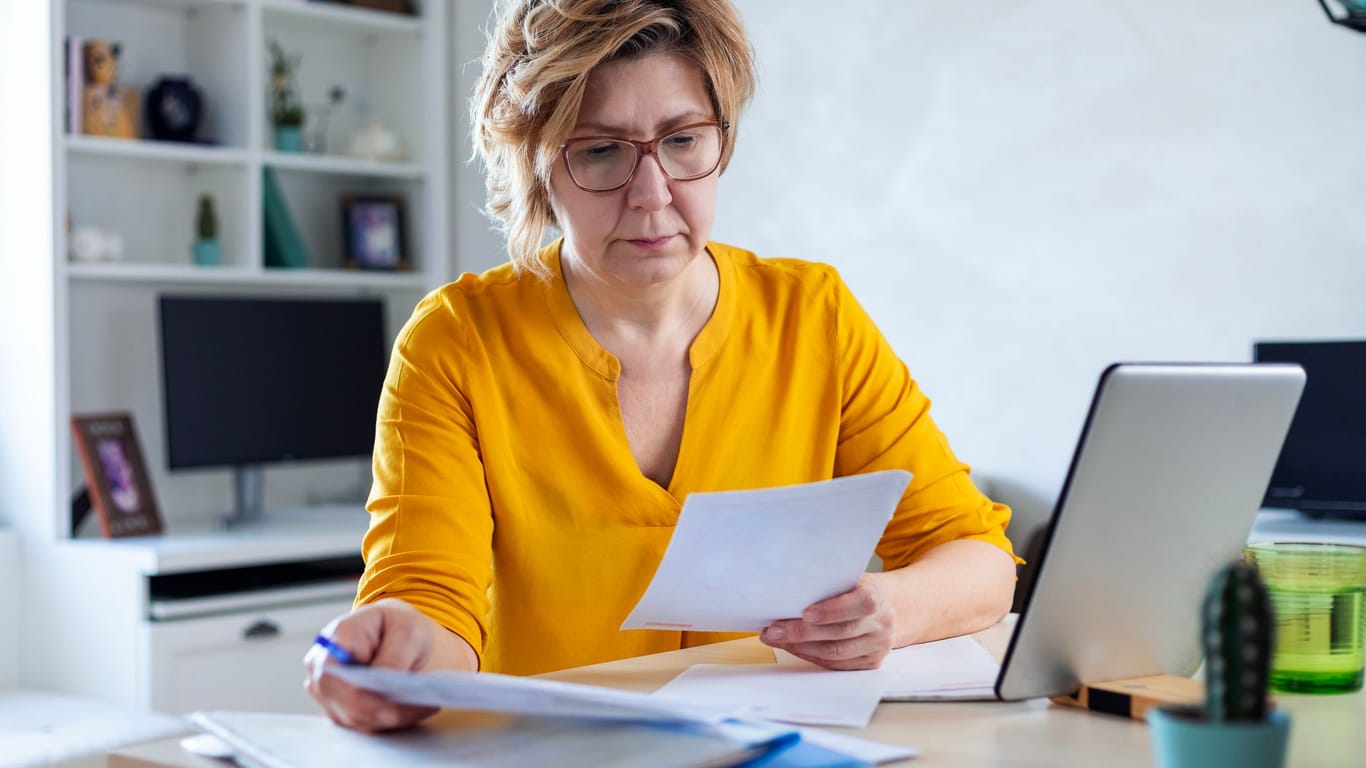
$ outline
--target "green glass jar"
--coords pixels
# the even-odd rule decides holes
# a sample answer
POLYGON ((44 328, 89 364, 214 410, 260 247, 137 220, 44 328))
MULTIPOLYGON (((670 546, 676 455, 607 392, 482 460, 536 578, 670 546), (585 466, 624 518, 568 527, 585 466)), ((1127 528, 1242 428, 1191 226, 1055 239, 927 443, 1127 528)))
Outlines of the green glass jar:
POLYGON ((1245 548, 1245 559, 1257 567, 1267 587, 1275 612, 1276 628, 1269 684, 1273 690, 1296 693, 1332 693, 1356 691, 1362 689, 1366 630, 1366 547, 1320 543, 1279 542, 1254 544, 1245 548))

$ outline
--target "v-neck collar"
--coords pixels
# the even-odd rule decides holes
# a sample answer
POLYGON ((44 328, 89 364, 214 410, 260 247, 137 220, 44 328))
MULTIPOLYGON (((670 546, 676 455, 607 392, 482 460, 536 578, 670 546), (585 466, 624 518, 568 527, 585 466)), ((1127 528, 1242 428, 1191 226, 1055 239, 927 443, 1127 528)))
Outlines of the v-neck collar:
MULTIPOLYGON (((569 293, 563 272, 561 259, 563 238, 543 248, 538 258, 553 272, 547 283, 546 298, 549 309, 558 331, 580 359, 597 374, 613 382, 618 380, 621 370, 620 361, 599 344, 584 323, 569 293)), ((694 374, 713 360, 720 349, 732 325, 735 309, 735 292, 733 266, 724 248, 708 242, 706 250, 716 265, 718 276, 718 291, 715 308, 689 348, 689 361, 694 374)))

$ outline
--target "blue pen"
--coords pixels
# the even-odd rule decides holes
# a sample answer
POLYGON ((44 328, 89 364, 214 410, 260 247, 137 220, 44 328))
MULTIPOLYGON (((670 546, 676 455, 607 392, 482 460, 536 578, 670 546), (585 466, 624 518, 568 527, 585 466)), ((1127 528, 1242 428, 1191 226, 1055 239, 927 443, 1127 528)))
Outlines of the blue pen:
POLYGON ((315 638, 315 644, 324 649, 331 658, 344 665, 354 665, 358 663, 351 653, 330 638, 320 633, 315 638))

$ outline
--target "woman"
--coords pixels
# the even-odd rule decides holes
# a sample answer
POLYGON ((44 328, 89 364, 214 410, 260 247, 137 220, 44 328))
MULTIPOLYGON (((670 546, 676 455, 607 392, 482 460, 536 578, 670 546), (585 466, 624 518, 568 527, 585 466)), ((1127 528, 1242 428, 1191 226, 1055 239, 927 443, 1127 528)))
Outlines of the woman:
MULTIPOLYGON (((709 241, 719 176, 736 144, 740 111, 753 89, 753 61, 738 15, 726 0, 519 0, 502 8, 473 105, 475 144, 488 169, 489 213, 504 227, 512 262, 479 276, 467 275, 423 299, 398 338, 380 404, 366 564, 355 611, 324 630, 361 662, 406 670, 448 668, 528 674, 727 639, 741 635, 617 630, 653 575, 687 493, 784 485, 889 468, 909 469, 914 478, 877 548, 887 570, 762 632, 762 641, 833 669, 875 668, 893 647, 974 631, 1001 619, 1011 603, 1015 560, 1004 532, 1010 511, 980 495, 928 415, 928 401, 831 267, 792 260, 771 260, 709 241), (538 250, 547 226, 564 237, 538 250)), ((411 725, 431 710, 397 706, 321 673, 326 655, 310 651, 308 688, 335 721, 366 731, 411 725)))

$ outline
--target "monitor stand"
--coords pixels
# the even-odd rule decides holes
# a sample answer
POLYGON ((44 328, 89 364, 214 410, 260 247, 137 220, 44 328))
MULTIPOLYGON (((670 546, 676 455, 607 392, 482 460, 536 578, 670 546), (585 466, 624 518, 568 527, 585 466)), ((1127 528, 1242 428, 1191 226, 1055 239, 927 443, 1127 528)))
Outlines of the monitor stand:
POLYGON ((232 513, 220 521, 220 527, 224 529, 232 529, 259 523, 264 515, 264 471, 260 464, 234 466, 233 470, 234 490, 234 507, 232 513))

